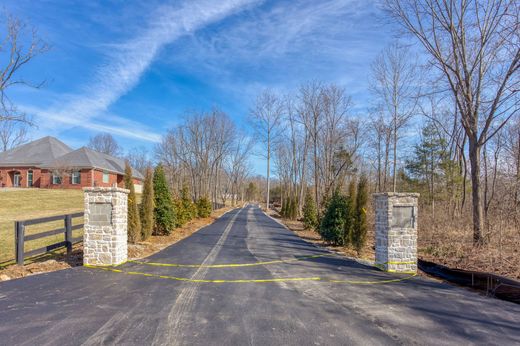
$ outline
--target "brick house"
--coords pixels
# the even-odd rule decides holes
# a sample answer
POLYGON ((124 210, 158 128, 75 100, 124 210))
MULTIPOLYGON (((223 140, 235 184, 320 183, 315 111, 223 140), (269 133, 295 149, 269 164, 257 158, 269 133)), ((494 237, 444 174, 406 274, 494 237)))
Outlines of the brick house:
MULTIPOLYGON (((124 160, 83 147, 75 151, 56 138, 48 136, 17 147, 0 154, 0 187, 47 188, 78 188, 99 186, 104 187, 116 186, 124 187, 124 172, 125 164, 124 160)), ((133 178, 136 192, 141 192, 144 178, 141 173, 133 169, 133 178)))

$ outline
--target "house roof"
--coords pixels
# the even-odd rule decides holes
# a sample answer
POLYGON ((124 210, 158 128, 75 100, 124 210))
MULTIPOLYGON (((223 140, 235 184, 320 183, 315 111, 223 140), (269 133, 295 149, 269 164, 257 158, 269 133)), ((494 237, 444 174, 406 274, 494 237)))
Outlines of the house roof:
MULTIPOLYGON (((74 151, 64 143, 53 137, 48 136, 23 145, 22 145, 0 154, 0 167, 32 166, 49 169, 58 168, 80 169, 81 168, 93 168, 119 174, 124 174, 125 166, 125 160, 83 147, 74 151)), ((143 175, 132 167, 132 174, 134 178, 144 180, 143 175)))
MULTIPOLYGON (((93 150, 83 146, 82 148, 75 150, 57 158, 41 164, 41 168, 49 168, 49 169, 62 167, 65 168, 94 168, 124 175, 125 165, 125 160, 118 158, 99 152, 93 150)), ((132 168, 132 173, 133 177, 143 180, 144 178, 140 172, 132 168)))
POLYGON ((73 150, 64 143, 53 137, 48 136, 14 148, 10 150, 0 153, 0 166, 37 166, 43 162, 53 160, 72 151, 73 150))

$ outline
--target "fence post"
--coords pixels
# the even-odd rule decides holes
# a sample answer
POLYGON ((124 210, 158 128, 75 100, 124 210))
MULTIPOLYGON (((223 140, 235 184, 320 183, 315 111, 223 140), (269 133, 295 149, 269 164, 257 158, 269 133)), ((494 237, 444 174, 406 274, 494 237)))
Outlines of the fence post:
POLYGON ((24 264, 24 236, 25 226, 23 222, 21 221, 16 221, 15 224, 15 235, 16 260, 18 265, 23 266, 24 264))
POLYGON ((66 215, 64 221, 65 225, 65 239, 67 251, 67 253, 69 256, 72 252, 72 219, 70 214, 66 215))

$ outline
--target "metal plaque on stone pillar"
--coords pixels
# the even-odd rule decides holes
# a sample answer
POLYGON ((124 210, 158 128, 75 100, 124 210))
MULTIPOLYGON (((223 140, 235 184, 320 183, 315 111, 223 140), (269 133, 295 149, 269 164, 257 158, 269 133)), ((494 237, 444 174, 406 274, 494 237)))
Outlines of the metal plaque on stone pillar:
POLYGON ((85 204, 84 243, 84 264, 89 265, 116 265, 126 262, 127 258, 127 200, 128 190, 115 187, 90 187, 84 189, 85 204))
POLYGON ((417 205, 419 194, 413 193, 378 193, 374 195, 375 217, 375 225, 376 265, 383 270, 393 272, 411 272, 415 273, 417 269, 417 205))

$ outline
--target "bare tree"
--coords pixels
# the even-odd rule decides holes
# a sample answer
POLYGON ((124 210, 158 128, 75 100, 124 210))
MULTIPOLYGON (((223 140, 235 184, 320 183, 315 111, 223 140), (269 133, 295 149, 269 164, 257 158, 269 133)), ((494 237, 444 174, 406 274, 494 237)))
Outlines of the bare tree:
POLYGON ((27 135, 29 124, 25 122, 14 121, 6 120, 0 120, 0 139, 1 151, 5 151, 11 149, 24 143, 27 141, 27 135))
POLYGON ((488 140, 494 136, 518 110, 518 102, 520 55, 520 25, 519 18, 520 6, 516 0, 473 0, 385 0, 388 10, 407 32, 418 40, 430 57, 430 64, 439 71, 446 87, 453 96, 461 116, 461 122, 468 139, 469 157, 471 169, 473 220, 473 241, 476 246, 484 242, 483 231, 484 227, 481 176, 481 150, 488 140))
POLYGON ((49 49, 48 45, 39 38, 35 29, 30 29, 19 19, 8 13, 2 13, 0 20, 0 24, 5 25, 5 36, 0 39, 0 63, 0 83, 0 135, 2 147, 4 151, 25 141, 28 127, 33 125, 30 119, 13 104, 8 96, 8 90, 12 87, 18 85, 24 85, 37 88, 42 86, 43 82, 37 83, 33 83, 20 76, 20 70, 37 56, 45 52, 49 49), (31 35, 26 35, 29 30, 31 35))
POLYGON ((319 174, 319 137, 322 125, 323 119, 322 91, 323 87, 321 83, 316 81, 314 81, 301 86, 299 90, 299 95, 300 111, 299 109, 300 120, 304 125, 310 140, 312 149, 314 184, 314 190, 315 200, 318 207, 318 220, 320 217, 321 193, 320 189, 319 174))
POLYGON ((100 133, 93 137, 90 137, 87 147, 96 151, 109 155, 118 157, 117 156, 121 155, 122 149, 112 135, 108 133, 100 133))
POLYGON ((269 209, 270 178, 271 168, 270 166, 273 147, 273 142, 277 139, 278 135, 279 126, 282 119, 283 111, 283 104, 280 100, 279 97, 269 90, 265 90, 257 97, 256 102, 251 112, 254 128, 256 135, 262 142, 265 146, 265 152, 263 152, 267 161, 267 181, 266 204, 266 209, 269 209))
MULTIPOLYGON (((178 192, 184 184, 189 184, 193 199, 204 197, 212 198, 213 203, 217 203, 219 198, 223 199, 227 197, 229 185, 226 179, 225 164, 234 153, 237 138, 235 125, 225 113, 215 108, 210 112, 191 112, 186 114, 182 123, 175 127, 170 129, 156 149, 156 158, 165 165, 173 190, 178 192)), ((242 163, 247 167, 247 161, 242 163)), ((244 148, 239 148, 241 153, 244 148)))
POLYGON ((376 59, 372 65, 372 75, 371 88, 378 99, 379 105, 384 112, 390 116, 392 125, 393 157, 392 171, 393 181, 393 191, 395 192, 397 188, 397 167, 398 155, 397 148, 401 130, 407 126, 416 109, 417 102, 418 88, 416 69, 412 58, 407 48, 394 43, 382 52, 376 59))
POLYGON ((144 175, 146 169, 152 166, 152 163, 150 159, 148 154, 148 150, 144 147, 137 147, 139 148, 134 148, 128 152, 125 158, 130 164, 132 168, 136 169, 144 175))
POLYGON ((389 155, 391 147, 392 129, 391 124, 386 121, 382 114, 373 117, 370 121, 371 135, 369 141, 370 145, 374 151, 376 159, 375 165, 376 167, 376 191, 381 192, 385 191, 387 187, 387 183, 389 163, 389 155))
POLYGON ((248 162, 248 158, 254 146, 254 140, 244 134, 238 134, 235 142, 232 146, 227 162, 226 175, 227 173, 229 184, 229 194, 231 197, 232 206, 236 205, 239 194, 244 194, 246 190, 242 191, 240 190, 245 187, 245 182, 250 172, 249 173, 250 168, 248 162))

